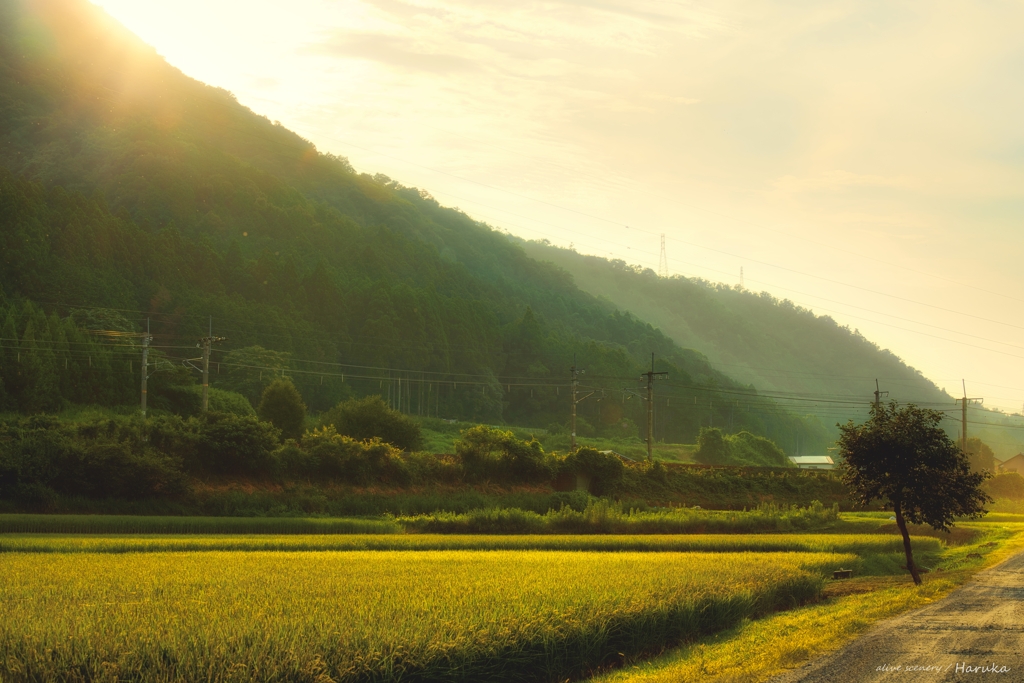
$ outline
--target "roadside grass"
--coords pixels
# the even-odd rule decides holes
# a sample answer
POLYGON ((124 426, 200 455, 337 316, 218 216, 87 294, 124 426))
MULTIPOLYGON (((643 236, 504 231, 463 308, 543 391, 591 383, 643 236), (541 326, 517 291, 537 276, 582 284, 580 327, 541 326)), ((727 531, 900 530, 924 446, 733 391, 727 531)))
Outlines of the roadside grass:
POLYGON ((937 557, 929 558, 934 564, 933 570, 925 574, 923 586, 915 587, 903 569, 889 576, 863 576, 849 580, 827 582, 822 602, 755 620, 748 620, 733 628, 647 661, 596 677, 593 683, 685 683, 698 681, 712 683, 759 683, 802 664, 811 658, 840 648, 865 631, 876 622, 925 605, 946 595, 979 571, 1001 562, 1024 548, 1024 518, 998 527, 986 518, 984 522, 963 523, 979 532, 973 543, 945 548, 937 557))
MULTIPOLYGON (((636 552, 694 552, 717 553, 753 552, 761 553, 816 552, 858 555, 859 566, 846 567, 873 574, 890 573, 902 560, 902 542, 900 538, 876 534, 782 534, 599 536, 516 535, 512 536, 452 535, 239 535, 190 536, 121 535, 101 536, 48 534, 44 535, 0 535, 0 553, 124 553, 241 551, 351 551, 450 550, 636 552)), ((943 549, 938 539, 913 538, 914 551, 924 558, 936 555, 943 549)))
POLYGON ((216 552, 1 554, 0 600, 6 615, 0 623, 0 680, 80 680, 415 681, 478 682, 566 680, 586 676, 617 661, 651 654, 673 643, 701 638, 754 617, 817 600, 828 571, 856 560, 854 555, 826 553, 647 553, 494 551, 339 552, 216 552))

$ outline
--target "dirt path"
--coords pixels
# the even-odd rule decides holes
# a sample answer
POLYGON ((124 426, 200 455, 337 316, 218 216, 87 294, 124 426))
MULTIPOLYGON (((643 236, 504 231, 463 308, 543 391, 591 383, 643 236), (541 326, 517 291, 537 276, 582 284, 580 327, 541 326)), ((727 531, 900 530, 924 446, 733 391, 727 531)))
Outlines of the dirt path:
POLYGON ((977 574, 971 581, 941 600, 925 607, 877 624, 862 636, 844 648, 776 678, 771 683, 821 683, 987 681, 1003 683, 1024 682, 1024 552, 993 568, 977 574))

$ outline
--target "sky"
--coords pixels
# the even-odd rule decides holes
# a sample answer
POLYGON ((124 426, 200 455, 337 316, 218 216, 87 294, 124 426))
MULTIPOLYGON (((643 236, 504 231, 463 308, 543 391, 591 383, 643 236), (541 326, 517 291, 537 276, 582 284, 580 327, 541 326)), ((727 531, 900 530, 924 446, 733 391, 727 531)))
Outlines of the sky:
POLYGON ((1024 408, 1024 122, 1023 4, 860 0, 677 2, 673 0, 517 0, 290 0, 94 0, 184 73, 233 92, 241 103, 306 137, 322 151, 347 157, 358 171, 388 175, 503 231, 658 270, 662 234, 670 273, 732 284, 763 290, 834 318, 901 357, 954 396, 984 397, 985 406, 1019 414, 1024 408))

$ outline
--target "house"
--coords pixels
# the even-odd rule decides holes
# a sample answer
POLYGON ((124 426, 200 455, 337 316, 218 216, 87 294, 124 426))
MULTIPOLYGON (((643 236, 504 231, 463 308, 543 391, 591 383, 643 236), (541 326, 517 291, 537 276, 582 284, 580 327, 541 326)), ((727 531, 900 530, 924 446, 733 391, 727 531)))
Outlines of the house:
POLYGON ((835 464, 832 458, 826 455, 810 456, 789 456, 790 461, 799 468, 804 469, 809 469, 830 470, 835 469, 835 464))
POLYGON ((1019 474, 1024 475, 1024 453, 1018 453, 1018 454, 1008 459, 998 466, 999 471, 1004 472, 1016 472, 1019 474))

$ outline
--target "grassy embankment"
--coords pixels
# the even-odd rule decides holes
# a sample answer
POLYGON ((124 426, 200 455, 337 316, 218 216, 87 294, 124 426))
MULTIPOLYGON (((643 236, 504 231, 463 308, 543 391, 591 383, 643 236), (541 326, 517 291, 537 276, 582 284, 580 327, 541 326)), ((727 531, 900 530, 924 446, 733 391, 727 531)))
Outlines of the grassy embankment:
MULTIPOLYGON (((66 514, 247 517, 252 516, 328 516, 335 517, 392 515, 407 516, 446 512, 461 514, 483 509, 516 509, 541 514, 567 506, 581 511, 591 500, 585 491, 555 491, 551 485, 503 486, 492 484, 437 484, 405 487, 332 485, 302 481, 212 480, 196 480, 188 493, 172 498, 136 500, 88 499, 81 497, 59 497, 48 512, 66 514)), ((715 468, 669 464, 660 470, 652 470, 640 463, 625 467, 624 478, 613 495, 627 508, 698 506, 708 509, 744 510, 766 503, 806 506, 817 499, 830 508, 835 502, 848 511, 852 504, 844 487, 833 473, 784 469, 725 467, 715 468)), ((0 510, 7 512, 28 512, 13 505, 0 502, 0 510)))
POLYGON ((516 509, 484 509, 467 512, 361 519, 271 517, 162 517, 83 515, 0 515, 0 533, 135 533, 236 534, 243 533, 288 534, 442 533, 521 534, 650 534, 779 532, 830 528, 842 525, 837 507, 828 508, 816 503, 804 508, 766 504, 749 511, 720 511, 686 508, 644 510, 626 509, 620 504, 600 499, 589 499, 588 505, 579 510, 566 506, 542 514, 516 509))
MULTIPOLYGON (((876 622, 940 599, 962 584, 978 571, 992 566, 1024 549, 1024 515, 990 514, 982 521, 957 524, 963 544, 948 546, 922 563, 932 570, 925 574, 923 586, 915 587, 902 568, 891 575, 858 576, 852 580, 827 582, 822 602, 750 621, 660 656, 595 678, 598 683, 685 683, 698 681, 712 683, 758 683, 799 665, 814 657, 841 647, 865 631, 876 622)), ((871 520, 882 516, 868 513, 849 517, 871 520)))

